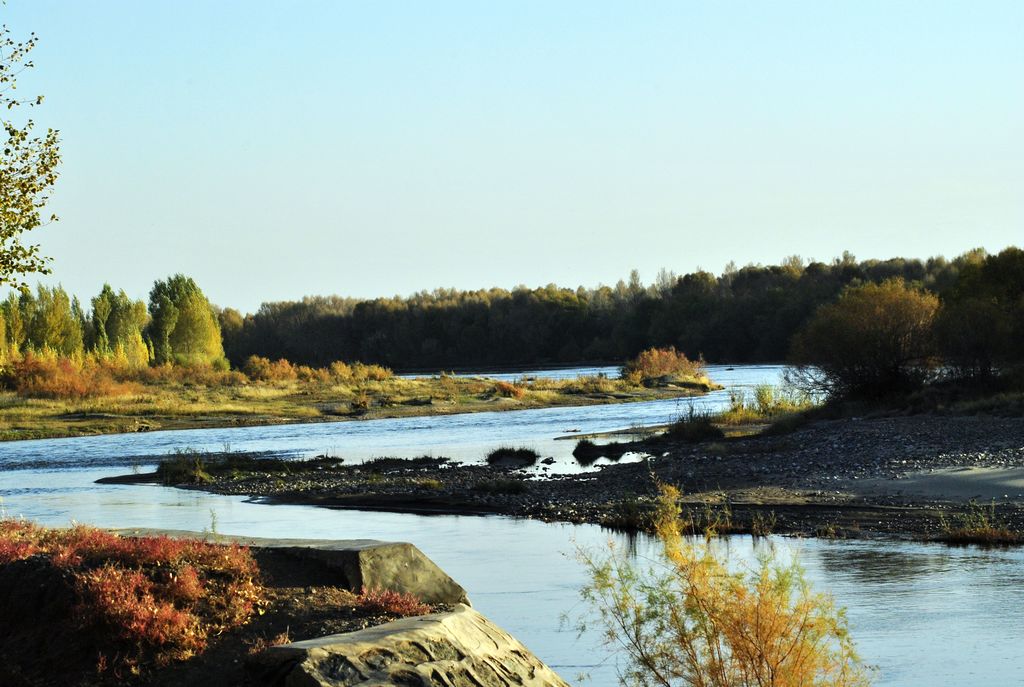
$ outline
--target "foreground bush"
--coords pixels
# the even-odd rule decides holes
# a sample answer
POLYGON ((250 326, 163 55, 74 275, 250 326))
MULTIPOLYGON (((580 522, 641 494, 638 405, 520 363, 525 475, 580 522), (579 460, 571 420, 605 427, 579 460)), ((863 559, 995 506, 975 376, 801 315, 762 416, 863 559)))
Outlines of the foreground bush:
POLYGON ((637 384, 643 381, 669 375, 690 378, 703 378, 703 363, 690 360, 683 354, 672 347, 668 348, 651 348, 641 352, 637 357, 627 362, 622 371, 623 377, 631 383, 637 384))
POLYGON ((756 569, 748 573, 730 571, 728 562, 706 539, 701 543, 683 537, 680 528, 679 491, 663 486, 656 517, 657 532, 663 546, 663 566, 646 573, 617 553, 602 557, 580 553, 592 581, 582 590, 605 634, 607 644, 624 649, 628 663, 620 678, 621 684, 638 686, 767 687, 813 686, 844 687, 869 684, 865 671, 856 657, 844 614, 828 596, 813 592, 797 564, 784 564, 767 555, 756 569))
POLYGON ((90 652, 98 672, 138 674, 148 666, 160 666, 201 653, 210 638, 246 622, 259 605, 261 594, 255 562, 245 547, 215 545, 196 540, 178 540, 165 537, 120 537, 94 528, 47 529, 22 521, 4 520, 0 522, 0 630, 0 650, 9 660, 62 659, 64 655, 41 657, 35 654, 47 651, 66 652, 68 658, 90 652), (28 646, 26 656, 13 655, 10 650, 28 646), (42 594, 26 594, 27 589, 40 589, 42 594))

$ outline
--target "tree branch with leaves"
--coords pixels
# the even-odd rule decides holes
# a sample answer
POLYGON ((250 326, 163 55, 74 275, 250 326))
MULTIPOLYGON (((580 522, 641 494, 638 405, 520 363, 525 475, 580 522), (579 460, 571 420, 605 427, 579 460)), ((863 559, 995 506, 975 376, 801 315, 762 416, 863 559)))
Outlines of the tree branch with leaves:
POLYGON ((7 136, 0 157, 0 283, 26 289, 23 277, 29 274, 49 274, 48 258, 40 254, 38 245, 25 243, 23 234, 58 219, 55 215, 45 216, 44 210, 58 176, 60 157, 58 130, 49 129, 43 134, 37 134, 32 118, 18 124, 11 116, 22 108, 42 105, 43 95, 21 100, 16 94, 18 77, 26 70, 34 67, 29 55, 36 45, 37 37, 33 33, 24 41, 16 41, 4 24, 0 29, 0 124, 7 136))

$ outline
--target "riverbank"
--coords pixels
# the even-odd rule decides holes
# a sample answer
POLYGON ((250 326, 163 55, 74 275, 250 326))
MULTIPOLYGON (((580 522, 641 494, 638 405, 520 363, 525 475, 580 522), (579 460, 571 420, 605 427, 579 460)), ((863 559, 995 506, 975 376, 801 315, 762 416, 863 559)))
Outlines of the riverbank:
POLYGON ((714 528, 722 532, 780 533, 843 537, 893 536, 911 538, 940 538, 944 531, 975 511, 972 501, 992 508, 991 515, 1012 530, 1024 532, 1024 418, 920 415, 819 421, 782 436, 741 436, 696 445, 659 437, 614 445, 606 453, 617 456, 628 450, 649 456, 641 462, 606 466, 595 472, 545 477, 523 471, 492 466, 455 464, 444 460, 383 461, 375 465, 301 471, 286 476, 255 470, 213 475, 210 482, 192 488, 258 497, 270 502, 396 512, 505 515, 551 521, 598 524, 626 529, 643 529, 659 481, 680 485, 695 530, 714 528))
POLYGON ((75 399, 25 398, 13 392, 0 392, 0 440, 8 441, 168 430, 196 429, 378 419, 635 402, 696 396, 720 387, 705 377, 661 379, 644 384, 602 377, 581 377, 570 379, 535 378, 512 382, 487 378, 441 375, 432 377, 368 379, 356 384, 294 380, 257 382, 231 377, 235 382, 191 380, 128 385, 120 395, 75 399))

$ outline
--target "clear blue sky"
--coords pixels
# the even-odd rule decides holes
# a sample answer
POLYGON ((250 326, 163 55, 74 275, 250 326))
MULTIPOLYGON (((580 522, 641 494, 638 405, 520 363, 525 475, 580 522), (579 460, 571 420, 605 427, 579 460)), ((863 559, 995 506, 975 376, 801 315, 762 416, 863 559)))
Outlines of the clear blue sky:
POLYGON ((861 258, 945 254, 1024 243, 1024 2, 946 1, 571 2, 107 1, 9 0, 0 13, 15 34, 38 33, 37 67, 19 82, 23 93, 47 95, 36 119, 62 130, 64 166, 54 206, 63 221, 32 233, 54 259, 52 279, 86 299, 105 281, 143 298, 154 279, 179 271, 194 276, 215 303, 252 311, 263 301, 332 293, 356 296, 407 294, 423 288, 612 283, 636 267, 649 282, 661 266, 683 273, 699 266, 718 272, 727 261, 772 263, 792 253, 827 260, 848 249, 861 258))

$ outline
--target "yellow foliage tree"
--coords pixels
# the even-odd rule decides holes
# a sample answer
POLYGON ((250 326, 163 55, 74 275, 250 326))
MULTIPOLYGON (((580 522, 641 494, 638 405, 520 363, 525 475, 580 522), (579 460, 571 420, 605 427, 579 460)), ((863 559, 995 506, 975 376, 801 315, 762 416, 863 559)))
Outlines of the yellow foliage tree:
POLYGON ((580 553, 592 579, 582 592, 604 630, 606 642, 624 650, 628 663, 620 675, 621 684, 630 686, 701 687, 850 687, 870 684, 868 676, 855 653, 844 612, 836 608, 831 597, 813 591, 796 562, 785 564, 766 554, 753 572, 734 572, 708 539, 701 542, 681 536, 677 488, 663 485, 657 515, 657 532, 663 546, 664 565, 645 573, 627 558, 615 552, 608 556, 580 553))

